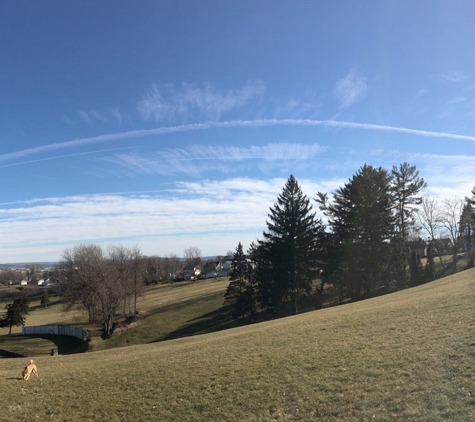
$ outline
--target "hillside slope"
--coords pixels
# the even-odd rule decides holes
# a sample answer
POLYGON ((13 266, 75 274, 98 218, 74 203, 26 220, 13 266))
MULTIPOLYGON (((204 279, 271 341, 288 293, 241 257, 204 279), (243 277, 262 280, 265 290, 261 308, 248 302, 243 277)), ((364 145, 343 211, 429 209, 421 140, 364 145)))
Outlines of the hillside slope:
POLYGON ((212 420, 217 421, 323 420, 327 421, 398 420, 436 421, 441 420, 466 421, 475 420, 475 330, 475 268, 422 286, 374 299, 272 321, 189 338, 78 355, 36 358, 41 380, 21 381, 20 374, 26 359, 0 359, 0 372, 4 378, 0 388, 3 404, 2 421, 42 420, 73 421, 158 421, 212 420))

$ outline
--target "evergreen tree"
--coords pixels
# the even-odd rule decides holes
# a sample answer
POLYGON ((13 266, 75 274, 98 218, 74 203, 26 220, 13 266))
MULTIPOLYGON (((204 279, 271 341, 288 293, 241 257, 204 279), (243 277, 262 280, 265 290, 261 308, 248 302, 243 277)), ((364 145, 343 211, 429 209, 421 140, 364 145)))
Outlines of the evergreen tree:
POLYGON ((407 162, 403 162, 399 167, 393 166, 391 173, 391 190, 393 197, 394 206, 396 219, 395 224, 395 237, 392 242, 393 248, 393 258, 391 264, 393 277, 397 288, 400 289, 407 287, 408 278, 407 269, 408 265, 409 251, 407 247, 407 240, 410 228, 414 226, 415 222, 414 215, 416 211, 416 206, 421 204, 422 198, 418 195, 420 191, 426 188, 427 184, 424 179, 419 177, 419 173, 415 166, 410 166, 407 162))
POLYGON ((250 257, 255 266, 252 275, 252 279, 254 283, 256 295, 256 302, 259 304, 261 311, 266 312, 272 309, 276 314, 276 309, 273 309, 273 303, 277 302, 273 297, 275 293, 273 277, 272 256, 272 250, 271 245, 266 244, 263 240, 256 243, 252 242, 249 251, 250 257))
POLYGON ((236 318, 240 317, 244 318, 248 313, 253 317, 255 310, 255 293, 251 278, 251 265, 246 259, 241 242, 239 242, 233 257, 231 271, 229 275, 230 282, 225 293, 225 303, 230 304, 233 308, 233 316, 236 318))
POLYGON ((465 203, 461 218, 460 225, 461 234, 464 235, 467 240, 467 245, 469 249, 469 260, 468 267, 474 267, 475 255, 474 249, 475 243, 475 187, 471 190, 472 198, 465 198, 465 203))
POLYGON ((406 288, 409 284, 410 274, 408 274, 407 268, 410 267, 410 252, 403 238, 397 233, 392 240, 391 238, 391 259, 389 264, 388 273, 391 279, 389 288, 399 290, 406 288))
POLYGON ((411 251, 411 256, 409 261, 410 273, 410 282, 412 286, 416 286, 423 283, 424 277, 424 272, 420 258, 416 251, 411 251))
POLYGON ((292 313, 298 313, 301 300, 311 293, 313 282, 316 278, 316 250, 318 233, 323 231, 320 220, 316 219, 308 198, 304 195, 294 176, 291 175, 277 199, 277 203, 271 208, 267 225, 268 231, 263 233, 264 239, 259 241, 256 251, 259 269, 258 280, 261 296, 277 315, 281 312, 283 305, 289 304, 292 313))
POLYGON ((385 169, 364 165, 347 184, 337 190, 333 195, 333 201, 329 203, 326 194, 319 193, 317 199, 320 207, 329 218, 329 224, 333 234, 334 246, 339 257, 338 266, 333 268, 333 272, 347 287, 353 300, 374 295, 376 291, 386 280, 390 265, 391 249, 389 241, 393 238, 395 221, 393 214, 393 205, 390 187, 390 177, 385 169))
POLYGON ((7 304, 5 308, 7 309, 6 313, 0 321, 0 327, 2 328, 9 327, 9 336, 11 333, 13 326, 19 326, 25 324, 26 316, 29 312, 29 301, 24 295, 19 298, 14 300, 12 304, 7 304))
POLYGON ((42 293, 41 302, 40 302, 43 307, 45 307, 50 303, 50 299, 48 293, 48 292, 45 288, 42 293))
POLYGON ((460 236, 465 239, 467 248, 468 247, 470 250, 474 240, 475 228, 475 211, 470 199, 466 198, 462 211, 459 224, 460 228, 460 236))
POLYGON ((403 162, 399 167, 393 166, 391 173, 391 188, 395 207, 396 217, 396 225, 397 231, 402 238, 404 243, 407 241, 409 230, 415 223, 414 215, 416 211, 416 207, 422 203, 422 197, 418 196, 421 191, 428 186, 424 179, 419 177, 419 172, 415 166, 410 166, 407 162, 403 162))
POLYGON ((424 271, 424 278, 426 282, 432 281, 435 280, 436 276, 435 269, 435 262, 433 252, 433 248, 431 244, 430 243, 427 249, 427 260, 426 265, 424 271))

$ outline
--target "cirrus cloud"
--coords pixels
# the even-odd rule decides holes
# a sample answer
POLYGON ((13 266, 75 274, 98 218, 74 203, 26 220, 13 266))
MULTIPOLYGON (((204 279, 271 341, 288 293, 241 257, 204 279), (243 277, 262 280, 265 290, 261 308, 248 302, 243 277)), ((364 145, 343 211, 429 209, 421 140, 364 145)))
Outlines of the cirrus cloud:
POLYGON ((365 98, 368 88, 365 78, 358 76, 355 69, 351 69, 347 76, 338 80, 335 85, 334 94, 339 104, 339 110, 344 109, 365 98))
POLYGON ((223 92, 215 89, 209 84, 189 84, 183 83, 179 89, 170 84, 164 85, 152 85, 151 89, 144 96, 137 104, 137 112, 146 120, 153 118, 156 121, 172 121, 176 119, 189 118, 201 118, 214 120, 218 120, 222 114, 244 106, 257 99, 262 95, 265 89, 264 84, 258 80, 256 81, 251 81, 241 88, 237 89, 231 89, 223 92))

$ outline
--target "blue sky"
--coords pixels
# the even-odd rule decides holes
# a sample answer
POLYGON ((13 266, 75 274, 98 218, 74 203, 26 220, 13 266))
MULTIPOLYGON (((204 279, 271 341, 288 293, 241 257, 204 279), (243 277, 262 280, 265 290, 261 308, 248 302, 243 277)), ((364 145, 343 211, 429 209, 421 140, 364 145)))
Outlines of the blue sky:
POLYGON ((406 161, 416 166, 429 185, 423 195, 439 198, 464 198, 475 185, 475 57, 473 53, 475 3, 463 1, 156 1, 76 2, 72 1, 0 1, 0 175, 0 263, 57 261, 66 247, 87 243, 139 246, 145 255, 183 255, 185 247, 196 246, 206 255, 222 255, 242 242, 245 248, 264 231, 268 213, 290 173, 295 176, 310 199, 319 191, 331 192, 346 182, 364 163, 388 168, 406 161))

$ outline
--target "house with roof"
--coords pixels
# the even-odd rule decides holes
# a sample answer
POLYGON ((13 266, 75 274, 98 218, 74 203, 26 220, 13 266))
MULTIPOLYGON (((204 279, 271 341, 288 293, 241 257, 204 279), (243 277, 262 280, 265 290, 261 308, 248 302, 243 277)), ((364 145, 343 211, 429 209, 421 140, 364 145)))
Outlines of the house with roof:
POLYGON ((418 239, 410 241, 407 242, 407 245, 410 252, 416 252, 416 253, 419 258, 426 257, 427 255, 427 251, 428 245, 426 241, 419 237, 418 239))

